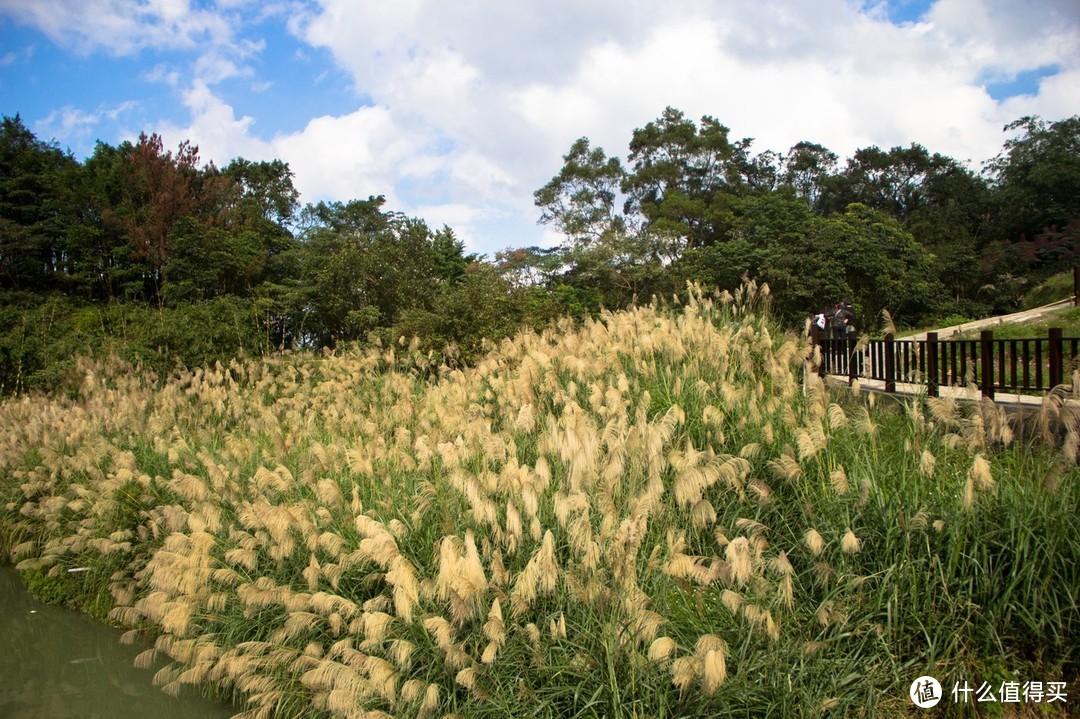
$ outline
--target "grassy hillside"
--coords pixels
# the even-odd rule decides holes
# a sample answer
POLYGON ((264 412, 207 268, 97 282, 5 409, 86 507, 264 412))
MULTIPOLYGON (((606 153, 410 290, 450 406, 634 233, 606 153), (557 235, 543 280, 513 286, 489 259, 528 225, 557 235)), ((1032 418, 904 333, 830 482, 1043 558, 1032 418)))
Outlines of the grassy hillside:
MULTIPOLYGON (((995 339, 1014 339, 1037 338, 1044 339, 1049 336, 1049 328, 1061 328, 1065 337, 1080 337, 1080 308, 1070 307, 1055 311, 1026 321, 998 324, 991 326, 995 339)), ((965 339, 974 339, 979 337, 979 331, 971 331, 958 336, 965 339)))
POLYGON ((1035 287, 1024 296, 1022 305, 1025 309, 1038 307, 1067 298, 1072 296, 1074 291, 1072 270, 1053 275, 1035 287))
POLYGON ((139 663, 170 659, 153 679, 169 693, 199 686, 236 701, 245 717, 578 716, 607 717, 909 715, 908 686, 923 673, 952 682, 1074 678, 1080 649, 1077 435, 1056 400, 1045 406, 1042 428, 1065 427, 1064 451, 1020 445, 1005 416, 986 404, 967 411, 945 400, 879 405, 848 394, 829 395, 814 375, 801 373, 806 340, 778 332, 763 310, 766 298, 750 285, 737 297, 701 298, 678 310, 645 307, 502 342, 477 367, 432 378, 400 347, 363 355, 289 356, 198 370, 163 383, 118 365, 85 364, 82 386, 65 398, 29 396, 0 403, 1 543, 35 590, 158 638, 139 663))

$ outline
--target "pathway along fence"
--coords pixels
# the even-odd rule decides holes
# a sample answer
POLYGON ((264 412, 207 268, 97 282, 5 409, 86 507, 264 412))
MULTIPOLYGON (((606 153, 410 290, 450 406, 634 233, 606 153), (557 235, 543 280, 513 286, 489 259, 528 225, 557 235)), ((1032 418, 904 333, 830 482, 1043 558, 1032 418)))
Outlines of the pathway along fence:
POLYGON ((1072 370, 1080 361, 1080 338, 1064 338, 1060 328, 1050 328, 1046 338, 1020 339, 994 339, 992 330, 982 331, 978 339, 940 340, 935 332, 928 333, 925 340, 896 339, 889 333, 881 340, 871 340, 860 348, 854 340, 819 338, 814 340, 821 349, 820 373, 847 376, 851 379, 864 377, 885 382, 885 392, 895 392, 897 382, 926 385, 928 396, 937 396, 940 386, 966 386, 974 381, 984 396, 992 399, 997 391, 1020 393, 1039 393, 1048 391, 1072 376, 1072 370))

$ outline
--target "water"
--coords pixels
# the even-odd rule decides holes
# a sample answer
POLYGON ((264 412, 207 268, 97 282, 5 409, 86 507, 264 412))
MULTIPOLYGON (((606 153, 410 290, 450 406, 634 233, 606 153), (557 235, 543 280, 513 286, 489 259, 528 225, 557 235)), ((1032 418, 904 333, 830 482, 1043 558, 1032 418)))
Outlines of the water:
POLYGON ((235 710, 193 694, 176 698, 165 695, 151 683, 154 671, 136 669, 133 665, 134 657, 149 645, 127 646, 119 643, 119 631, 78 612, 40 603, 25 591, 15 570, 9 566, 0 566, 0 717, 11 719, 216 719, 233 716, 235 710))

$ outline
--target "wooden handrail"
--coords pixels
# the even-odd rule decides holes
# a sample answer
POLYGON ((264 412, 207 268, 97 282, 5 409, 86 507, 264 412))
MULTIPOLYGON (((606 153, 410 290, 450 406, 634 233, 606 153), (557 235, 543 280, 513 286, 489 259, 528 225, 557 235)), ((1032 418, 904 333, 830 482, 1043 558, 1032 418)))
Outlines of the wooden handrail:
POLYGON ((925 340, 899 340, 890 332, 882 340, 870 340, 864 348, 857 349, 854 342, 819 336, 812 340, 821 349, 821 373, 856 378, 866 367, 870 378, 884 382, 886 392, 894 393, 898 382, 913 382, 925 385, 928 396, 938 396, 940 385, 962 385, 974 380, 983 396, 993 399, 997 391, 1047 391, 1065 382, 1066 369, 1080 354, 1080 338, 1064 338, 1062 328, 1051 328, 1045 338, 1009 339, 994 339, 992 330, 982 330, 978 340, 941 340, 936 332, 928 332, 925 340))

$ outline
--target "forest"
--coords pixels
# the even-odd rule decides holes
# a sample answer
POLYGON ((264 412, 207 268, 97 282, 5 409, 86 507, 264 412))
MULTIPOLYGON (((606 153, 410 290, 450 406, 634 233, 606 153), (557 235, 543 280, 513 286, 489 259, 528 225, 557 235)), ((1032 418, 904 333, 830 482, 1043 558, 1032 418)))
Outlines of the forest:
POLYGON ((695 121, 670 106, 658 118, 633 132, 623 161, 582 137, 571 145, 557 174, 534 195, 541 219, 567 238, 558 248, 514 247, 514 237, 493 257, 470 255, 450 227, 435 228, 386 206, 384 197, 302 204, 287 163, 236 158, 223 167, 204 161, 189 141, 172 150, 154 133, 114 146, 101 141, 84 161, 30 131, 19 115, 3 118, 0 128, 0 394, 70 387, 76 355, 114 355, 160 373, 276 351, 401 344, 430 364, 458 366, 476 360, 488 344, 566 316, 579 320, 657 297, 677 301, 691 282, 730 292, 748 278, 770 286, 775 316, 787 326, 798 327, 807 314, 843 298, 853 301, 861 327, 872 332, 885 308, 899 325, 915 326, 948 317, 972 318, 1016 308, 1037 283, 1076 264, 1080 245, 1080 116, 1053 121, 1026 116, 1004 127, 1002 152, 977 168, 922 147, 862 148, 845 160, 816 142, 798 142, 785 154, 754 151, 752 138, 736 139, 712 116, 695 121))

